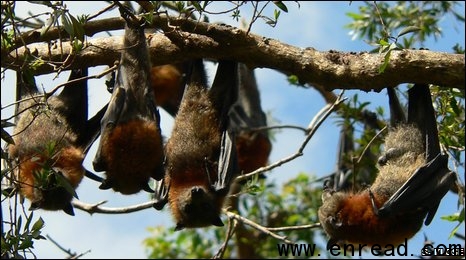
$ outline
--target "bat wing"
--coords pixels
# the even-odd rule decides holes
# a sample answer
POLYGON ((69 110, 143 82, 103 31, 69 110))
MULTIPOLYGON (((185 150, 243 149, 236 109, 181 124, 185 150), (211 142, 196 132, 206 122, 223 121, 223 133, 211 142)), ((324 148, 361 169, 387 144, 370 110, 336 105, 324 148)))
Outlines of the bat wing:
POLYGON ((240 131, 243 129, 258 127, 263 127, 267 125, 266 116, 262 109, 261 104, 260 95, 253 70, 249 68, 243 63, 238 63, 239 84, 237 102, 233 106, 230 112, 230 120, 231 128, 236 131, 240 131))
POLYGON ((230 111, 233 105, 237 101, 238 95, 238 63, 234 61, 224 60, 220 60, 218 65, 217 70, 212 86, 209 91, 209 94, 212 100, 217 111, 219 111, 220 127, 221 131, 226 131, 229 126, 229 117, 230 111))
MULTIPOLYGON (((82 136, 82 144, 84 148, 84 154, 87 154, 90 148, 100 134, 100 123, 108 107, 108 103, 98 112, 92 118, 87 121, 86 126, 86 132, 85 130, 83 134, 86 136, 82 136)), ((101 182, 101 184, 104 180, 104 179, 92 172, 86 169, 85 174, 85 176, 95 181, 101 182)))
MULTIPOLYGON (((117 124, 125 103, 126 93, 125 89, 117 87, 113 91, 111 99, 101 121, 101 136, 107 136, 109 131, 112 131, 113 127, 117 124)), ((100 143, 93 162, 93 166, 95 171, 105 171, 107 168, 106 164, 103 159, 101 154, 102 144, 102 140, 100 143)))
POLYGON ((218 172, 217 181, 212 185, 215 191, 221 194, 227 194, 229 190, 230 185, 232 181, 238 172, 238 166, 236 146, 234 133, 231 131, 224 131, 222 135, 221 150, 218 163, 218 172))
POLYGON ((380 208, 378 212, 380 216, 392 213, 397 211, 402 212, 421 208, 426 209, 427 217, 425 221, 425 225, 429 225, 433 218, 442 199, 454 183, 455 177, 454 173, 449 170, 447 166, 449 156, 438 154, 435 158, 423 166, 417 169, 415 173, 411 177, 396 193, 392 195, 386 203, 380 208))
POLYGON ((429 86, 425 84, 416 84, 409 90, 408 113, 408 122, 417 126, 421 132, 425 139, 424 146, 426 153, 426 159, 429 161, 436 157, 440 152, 440 146, 438 136, 437 123, 430 93, 429 86))
MULTIPOLYGON (((66 111, 62 111, 66 116, 68 122, 73 131, 78 134, 78 137, 84 132, 85 125, 88 118, 88 88, 87 79, 71 82, 80 78, 88 76, 88 71, 87 67, 82 69, 76 69, 71 71, 68 81, 73 83, 67 84, 59 95, 59 97, 66 105, 66 111)), ((78 138, 78 143, 78 145, 80 141, 78 138)))
POLYGON ((406 123, 406 117, 402 107, 400 103, 394 88, 388 86, 387 91, 389 98, 390 118, 390 124, 391 126, 395 126, 401 123, 406 123))

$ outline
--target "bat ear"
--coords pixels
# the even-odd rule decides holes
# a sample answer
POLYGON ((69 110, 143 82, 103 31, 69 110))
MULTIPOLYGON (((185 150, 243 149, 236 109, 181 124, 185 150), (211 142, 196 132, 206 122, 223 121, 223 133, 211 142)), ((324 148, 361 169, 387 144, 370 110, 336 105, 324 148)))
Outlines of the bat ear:
POLYGON ((29 208, 30 211, 32 211, 36 210, 40 208, 40 202, 35 201, 37 202, 32 202, 29 208))
POLYGON ((148 183, 144 183, 146 184, 142 186, 142 189, 147 192, 152 193, 156 192, 152 189, 150 187, 148 183))
POLYGON ((74 216, 75 214, 74 215, 74 210, 72 204, 70 203, 68 203, 64 206, 63 211, 69 215, 74 216))
POLYGON ((99 187, 99 189, 106 190, 112 188, 113 186, 111 182, 112 181, 110 181, 106 179, 104 179, 99 187))
POLYGON ((179 231, 184 229, 185 227, 186 226, 182 223, 177 223, 174 229, 174 231, 179 231))
POLYGON ((215 226, 224 226, 224 225, 220 217, 219 216, 215 216, 217 217, 214 217, 214 220, 213 218, 211 224, 215 226))
POLYGON ((85 176, 95 181, 102 183, 104 180, 104 179, 91 172, 86 169, 85 172, 85 176))

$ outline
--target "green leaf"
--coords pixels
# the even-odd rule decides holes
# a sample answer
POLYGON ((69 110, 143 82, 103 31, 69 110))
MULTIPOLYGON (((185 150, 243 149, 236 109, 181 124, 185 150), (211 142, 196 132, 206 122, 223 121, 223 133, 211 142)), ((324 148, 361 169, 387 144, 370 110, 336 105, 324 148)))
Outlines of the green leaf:
POLYGON ((30 230, 35 231, 42 229, 44 225, 44 222, 42 218, 40 216, 39 218, 33 225, 32 229, 30 230))
POLYGON ((445 216, 441 216, 441 219, 446 220, 451 222, 455 222, 459 220, 460 216, 460 214, 459 213, 455 213, 455 214, 445 216))
POLYGON ((279 20, 278 19, 281 13, 279 10, 274 10, 274 16, 275 20, 279 20))
POLYGON ((61 16, 62 24, 65 31, 69 34, 71 38, 74 38, 75 32, 74 34, 74 29, 72 23, 68 17, 68 14, 66 14, 61 16))
POLYGON ((58 173, 59 172, 54 172, 55 175, 59 186, 64 187, 68 193, 69 192, 74 197, 78 199, 78 196, 75 190, 63 175, 58 173))
POLYGON ((201 11, 203 10, 198 1, 191 1, 190 3, 192 4, 197 11, 201 11))
POLYGON ((388 66, 391 54, 391 50, 389 50, 385 55, 383 64, 379 67, 379 73, 383 73, 387 67, 388 66))
POLYGON ((362 14, 358 13, 347 12, 349 13, 346 13, 347 16, 355 20, 361 20, 365 18, 366 17, 362 14))
POLYGON ((15 228, 15 235, 18 236, 20 235, 19 231, 22 225, 22 216, 19 216, 17 222, 17 224, 15 228))
POLYGON ((285 4, 281 1, 273 1, 273 2, 278 8, 287 13, 288 11, 288 10, 285 4))
POLYGON ((14 145, 15 143, 12 137, 8 132, 3 129, 3 127, 2 125, 1 132, 1 139, 5 141, 6 143, 14 145))
POLYGON ((384 39, 380 39, 379 44, 383 46, 388 46, 389 44, 389 42, 384 39))
POLYGON ((73 36, 80 40, 82 42, 84 41, 84 37, 85 33, 83 26, 84 25, 75 18, 75 17, 70 14, 69 15, 70 19, 72 23, 74 35, 73 36))
POLYGON ((33 216, 33 212, 28 216, 27 221, 24 227, 24 232, 27 232, 29 228, 29 226, 32 220, 33 216))
POLYGON ((416 26, 409 26, 407 27, 402 30, 401 31, 398 35, 397 38, 402 36, 408 33, 417 32, 415 31, 419 31, 422 29, 416 26))
POLYGON ((21 242, 18 248, 19 250, 23 250, 26 249, 31 248, 33 247, 33 243, 32 238, 31 236, 25 236, 27 237, 23 240, 22 244, 21 242))

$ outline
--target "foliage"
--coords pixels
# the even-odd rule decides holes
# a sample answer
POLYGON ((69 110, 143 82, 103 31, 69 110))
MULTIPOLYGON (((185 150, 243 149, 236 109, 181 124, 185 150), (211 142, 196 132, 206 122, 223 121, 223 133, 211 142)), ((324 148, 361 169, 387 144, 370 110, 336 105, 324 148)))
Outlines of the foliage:
POLYGON ((9 217, 17 216, 17 219, 12 219, 8 222, 2 218, 2 222, 9 224, 10 228, 8 229, 2 229, 1 248, 1 258, 26 258, 30 254, 34 255, 33 249, 35 240, 46 239, 41 234, 41 230, 44 226, 44 222, 41 217, 32 224, 33 217, 33 213, 26 213, 23 208, 22 213, 18 211, 18 207, 14 207, 14 213, 9 217), (27 219, 23 226, 23 215, 27 219))

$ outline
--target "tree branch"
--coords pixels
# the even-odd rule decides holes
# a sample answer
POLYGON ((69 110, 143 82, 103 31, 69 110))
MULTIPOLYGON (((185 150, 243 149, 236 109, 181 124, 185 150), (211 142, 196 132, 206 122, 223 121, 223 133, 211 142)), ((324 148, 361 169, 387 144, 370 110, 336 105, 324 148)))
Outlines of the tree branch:
POLYGON ((93 213, 114 214, 125 214, 147 209, 153 207, 155 201, 150 201, 135 205, 126 207, 116 208, 101 207, 100 204, 101 205, 107 202, 108 201, 104 201, 94 204, 88 204, 75 199, 72 202, 73 207, 74 207, 87 212, 92 215, 93 213))
POLYGON ((338 97, 336 101, 332 104, 328 104, 322 108, 319 112, 311 121, 308 127, 306 137, 299 148, 297 152, 293 154, 274 163, 267 166, 261 167, 252 172, 243 174, 237 177, 236 176, 236 181, 241 181, 246 180, 250 178, 255 175, 271 170, 282 165, 283 164, 293 160, 298 157, 303 156, 303 151, 307 144, 313 136, 317 130, 326 118, 347 98, 342 98, 343 91, 338 97))
MULTIPOLYGON (((392 51, 389 64, 384 73, 379 73, 379 68, 383 62, 385 54, 378 54, 330 51, 318 51, 312 48, 300 48, 272 39, 249 33, 231 26, 201 22, 183 18, 174 18, 163 15, 155 15, 152 26, 163 29, 164 34, 157 33, 150 36, 149 45, 153 64, 157 65, 180 62, 195 58, 222 59, 233 59, 251 66, 271 68, 287 75, 296 75, 301 82, 305 82, 322 90, 329 91, 336 89, 358 89, 366 91, 379 91, 389 86, 396 86, 402 83, 427 83, 464 89, 465 81, 465 64, 464 55, 436 52, 425 50, 404 50, 392 51)), ((2 49, 2 67, 18 69, 30 53, 45 60, 44 64, 37 66, 36 74, 49 73, 57 69, 51 62, 60 64, 71 51, 70 44, 64 44, 64 53, 60 53, 60 48, 50 48, 46 43, 35 43, 28 45, 29 52, 23 47, 17 49, 18 53, 2 49)), ((69 69, 86 66, 111 65, 121 56, 118 50, 122 48, 122 36, 91 39, 85 49, 73 56, 74 63, 64 65, 69 69)), ((98 31, 122 29, 124 25, 123 18, 111 18, 87 23, 84 27, 87 35, 92 35, 98 31)), ((39 40, 37 30, 22 34, 22 38, 26 44, 41 40, 49 41, 58 37, 58 29, 52 29, 39 40)), ((22 41, 18 39, 16 43, 20 45, 22 41)))
POLYGON ((288 244, 293 244, 293 242, 289 240, 288 240, 286 236, 281 236, 269 230, 269 228, 260 225, 250 220, 235 213, 223 209, 222 211, 230 218, 234 219, 252 227, 266 234, 282 241, 288 244))

